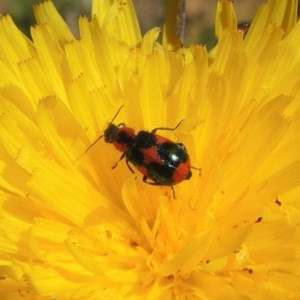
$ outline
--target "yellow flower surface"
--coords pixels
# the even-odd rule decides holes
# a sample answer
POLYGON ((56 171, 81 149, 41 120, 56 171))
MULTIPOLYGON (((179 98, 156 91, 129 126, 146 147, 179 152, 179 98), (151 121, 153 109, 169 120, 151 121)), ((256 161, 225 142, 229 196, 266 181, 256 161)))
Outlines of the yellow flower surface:
POLYGON ((179 49, 174 34, 176 28, 166 27, 163 42, 159 42, 160 29, 155 28, 141 36, 132 3, 128 0, 94 0, 91 19, 84 17, 79 19, 80 38, 75 38, 49 0, 34 7, 37 24, 31 30, 31 41, 18 30, 9 16, 0 17, 0 298, 5 300, 30 299, 218 299, 222 300, 251 299, 300 299, 300 23, 296 21, 297 0, 271 0, 260 8, 247 34, 239 30, 231 1, 219 0, 216 19, 217 46, 209 52, 201 44, 179 49), (140 171, 130 172, 124 160, 117 162, 122 154, 102 138, 86 151, 89 146, 99 137, 122 105, 124 105, 113 123, 124 123, 137 131, 165 127, 173 128, 184 118, 184 122, 175 131, 158 131, 160 135, 187 147, 192 166, 201 170, 192 169, 193 177, 174 186, 175 199, 171 187, 144 184, 140 171))

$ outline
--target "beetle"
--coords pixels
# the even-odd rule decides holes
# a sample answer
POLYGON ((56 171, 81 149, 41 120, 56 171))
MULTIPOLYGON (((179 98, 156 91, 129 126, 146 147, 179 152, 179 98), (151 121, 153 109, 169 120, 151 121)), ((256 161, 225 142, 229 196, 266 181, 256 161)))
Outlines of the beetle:
MULTIPOLYGON (((120 111, 124 106, 123 104, 118 110, 114 117, 109 123, 103 134, 94 141, 86 150, 86 152, 96 143, 102 138, 108 143, 113 144, 116 149, 123 152, 119 160, 120 161, 125 158, 127 165, 131 172, 135 173, 130 165, 131 163, 139 172, 143 174, 143 181, 149 185, 169 186, 172 188, 174 199, 175 195, 173 186, 183 181, 191 178, 192 174, 191 169, 201 170, 190 165, 190 159, 186 147, 181 143, 176 143, 160 135, 155 133, 159 130, 164 130, 173 131, 177 129, 184 120, 181 120, 174 128, 162 127, 157 127, 150 132, 142 130, 136 134, 134 129, 126 126, 123 122, 117 125, 113 123, 120 111)), ((117 167, 118 162, 112 167, 113 168, 117 167)))

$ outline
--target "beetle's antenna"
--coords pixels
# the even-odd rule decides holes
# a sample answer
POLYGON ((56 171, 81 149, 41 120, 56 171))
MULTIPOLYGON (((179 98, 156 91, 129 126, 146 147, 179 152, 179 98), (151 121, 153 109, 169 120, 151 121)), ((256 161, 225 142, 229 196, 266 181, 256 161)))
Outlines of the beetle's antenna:
POLYGON ((113 122, 116 118, 121 110, 125 105, 122 105, 118 110, 110 122, 109 121, 110 124, 113 123, 113 122))
POLYGON ((89 149, 95 145, 104 135, 102 135, 98 137, 93 143, 89 145, 85 151, 85 155, 87 153, 89 149))
MULTIPOLYGON (((85 155, 88 151, 89 149, 90 151, 90 147, 91 148, 105 135, 102 135, 98 137, 93 143, 89 145, 85 151, 85 155)), ((109 123, 110 124, 112 124, 115 119, 118 115, 121 110, 125 105, 122 105, 118 110, 112 119, 109 123)))

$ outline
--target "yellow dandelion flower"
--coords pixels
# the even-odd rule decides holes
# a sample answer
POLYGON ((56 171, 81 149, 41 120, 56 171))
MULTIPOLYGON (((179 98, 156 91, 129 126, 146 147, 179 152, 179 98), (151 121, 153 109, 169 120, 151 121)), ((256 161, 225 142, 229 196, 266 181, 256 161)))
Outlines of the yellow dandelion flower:
POLYGON ((94 0, 91 19, 79 18, 80 39, 74 37, 49 0, 34 7, 37 24, 31 30, 32 40, 27 39, 16 27, 9 16, 0 16, 0 171, 0 299, 296 299, 300 299, 300 134, 300 53, 299 49, 300 23, 296 21, 297 0, 271 0, 260 8, 247 34, 239 30, 231 1, 219 0, 216 21, 217 45, 210 53, 201 45, 179 48, 174 22, 167 21, 162 44, 158 43, 159 30, 155 28, 141 36, 131 0, 100 1, 94 0), (103 132, 121 105, 125 105, 116 118, 115 124, 124 123, 138 131, 162 127, 172 128, 181 120, 186 119, 175 131, 159 132, 162 136, 187 146, 192 166, 201 169, 201 173, 194 169, 192 178, 174 186, 176 200, 169 186, 154 186, 143 183, 141 172, 131 173, 123 160, 112 170, 121 153, 102 139, 86 150, 103 132))

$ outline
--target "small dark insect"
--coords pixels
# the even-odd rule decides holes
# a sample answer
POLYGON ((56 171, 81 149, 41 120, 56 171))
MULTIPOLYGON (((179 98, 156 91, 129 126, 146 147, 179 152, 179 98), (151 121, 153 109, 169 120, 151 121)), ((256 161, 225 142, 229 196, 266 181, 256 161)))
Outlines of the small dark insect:
POLYGON ((246 36, 251 25, 251 22, 240 22, 242 23, 238 23, 237 27, 239 28, 237 29, 243 32, 243 36, 245 39, 245 35, 246 36))

